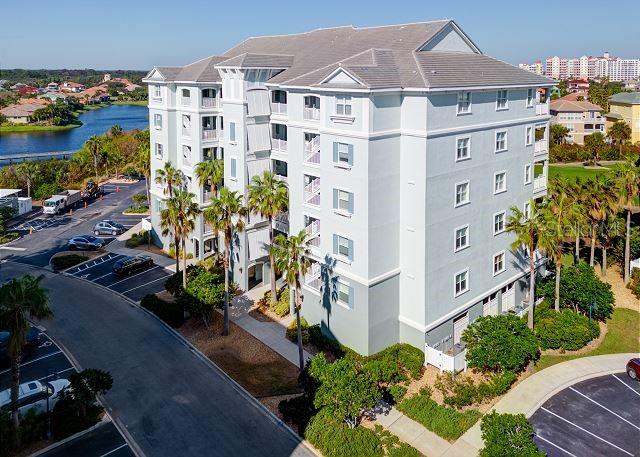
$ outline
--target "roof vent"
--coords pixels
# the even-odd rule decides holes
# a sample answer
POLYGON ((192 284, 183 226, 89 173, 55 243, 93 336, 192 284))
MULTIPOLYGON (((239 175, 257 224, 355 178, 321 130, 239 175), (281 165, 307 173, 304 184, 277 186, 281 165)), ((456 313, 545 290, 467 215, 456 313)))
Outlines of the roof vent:
POLYGON ((430 72, 431 74, 435 74, 438 72, 435 70, 431 70, 430 72))

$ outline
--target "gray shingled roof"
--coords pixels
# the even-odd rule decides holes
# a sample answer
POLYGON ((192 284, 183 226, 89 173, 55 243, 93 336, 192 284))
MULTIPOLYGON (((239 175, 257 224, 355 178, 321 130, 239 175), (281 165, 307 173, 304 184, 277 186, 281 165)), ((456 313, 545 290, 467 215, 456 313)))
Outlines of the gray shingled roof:
POLYGON ((609 97, 609 101, 631 104, 640 104, 640 92, 622 92, 609 97))
POLYGON ((243 53, 239 55, 219 62, 218 65, 221 66, 247 68, 288 68, 292 66, 294 59, 294 55, 272 54, 243 53))

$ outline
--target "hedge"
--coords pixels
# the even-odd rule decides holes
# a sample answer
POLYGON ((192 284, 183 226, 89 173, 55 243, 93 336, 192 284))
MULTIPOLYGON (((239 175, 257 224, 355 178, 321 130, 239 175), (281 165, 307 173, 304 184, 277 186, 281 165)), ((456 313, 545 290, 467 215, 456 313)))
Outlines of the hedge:
POLYGON ((485 447, 480 452, 480 457, 545 457, 544 453, 538 450, 537 446, 533 439, 534 430, 527 420, 524 414, 500 414, 494 411, 483 417, 481 424, 482 437, 485 443, 485 447))
POLYGON ((558 313, 545 301, 536 308, 536 313, 535 332, 542 349, 552 349, 575 350, 582 348, 600 335, 600 330, 599 326, 595 320, 589 320, 587 316, 575 312, 569 309, 563 309, 558 313))
POLYGON ((175 302, 170 302, 160 299, 156 294, 148 294, 143 297, 140 303, 140 305, 154 314, 173 328, 178 328, 184 323, 184 312, 182 306, 175 302))
POLYGON ((456 440, 470 428, 482 415, 478 410, 471 409, 461 412, 449 407, 440 405, 431 398, 431 391, 427 388, 423 388, 418 395, 402 400, 396 407, 407 415, 438 435, 450 441, 456 440))
POLYGON ((75 254, 71 254, 67 255, 64 255, 51 258, 51 264, 53 269, 57 271, 69 268, 85 261, 89 260, 89 257, 83 255, 75 254))
POLYGON ((144 244, 145 245, 149 243, 149 231, 143 231, 141 232, 132 234, 131 238, 125 241, 125 243, 128 248, 134 248, 144 244))

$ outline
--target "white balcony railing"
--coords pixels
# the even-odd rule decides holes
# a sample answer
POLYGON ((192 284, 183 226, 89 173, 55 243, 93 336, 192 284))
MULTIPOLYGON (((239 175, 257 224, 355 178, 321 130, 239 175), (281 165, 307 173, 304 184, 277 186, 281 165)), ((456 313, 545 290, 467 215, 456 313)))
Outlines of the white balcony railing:
POLYGON ((272 146, 272 150, 285 151, 287 151, 287 140, 283 139, 273 138, 271 140, 272 146))
POLYGON ((282 212, 275 217, 273 221, 273 228, 280 231, 289 234, 289 212, 282 212))
POLYGON ((304 187, 304 202, 315 205, 320 205, 320 178, 316 178, 304 187))
POLYGON ((161 97, 151 97, 151 102, 159 104, 162 104, 163 102, 163 98, 161 97))
POLYGON ((214 140, 218 138, 218 130, 212 129, 203 129, 202 132, 202 139, 205 140, 214 140))
POLYGON ((287 114, 287 104, 285 103, 278 103, 272 102, 271 105, 271 110, 272 114, 279 114, 283 115, 287 114))
POLYGON ((534 153, 536 154, 543 153, 547 151, 547 141, 543 139, 535 142, 535 146, 534 153))
POLYGON ((534 190, 535 191, 542 190, 546 188, 547 186, 547 176, 545 175, 540 175, 536 177, 535 177, 533 182, 534 190))
POLYGON ((218 100, 217 98, 207 97, 203 97, 202 100, 202 107, 205 108, 214 108, 218 107, 218 100))
POLYGON ((276 180, 283 181, 281 182, 286 182, 288 181, 288 177, 283 175, 275 174, 274 176, 276 180))
POLYGON ((303 119, 306 120, 319 120, 320 118, 320 110, 317 108, 304 107, 303 114, 303 119))
POLYGON ((540 104, 536 104, 536 115, 548 115, 549 113, 549 107, 548 103, 538 103, 540 104))
POLYGON ((315 262, 310 267, 305 276, 305 284, 308 286, 317 290, 319 290, 321 285, 321 278, 320 280, 321 272, 321 268, 319 263, 315 262))
POLYGON ((182 127, 182 136, 186 137, 190 137, 190 129, 182 127))
POLYGON ((304 149, 304 161, 308 163, 319 164, 320 162, 320 136, 315 136, 311 141, 305 142, 304 149))

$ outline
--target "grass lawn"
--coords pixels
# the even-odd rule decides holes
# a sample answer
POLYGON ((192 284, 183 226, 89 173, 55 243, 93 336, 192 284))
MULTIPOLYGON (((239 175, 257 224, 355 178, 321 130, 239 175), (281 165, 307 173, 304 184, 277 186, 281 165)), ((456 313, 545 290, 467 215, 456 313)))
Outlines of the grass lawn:
POLYGON ((148 104, 148 100, 136 101, 130 100, 132 101, 115 101, 111 102, 111 104, 116 105, 128 105, 143 106, 147 106, 148 104))
POLYGON ((618 353, 636 353, 640 352, 640 313, 630 309, 622 308, 615 308, 612 317, 607 324, 607 332, 603 341, 598 347, 589 352, 578 355, 542 356, 536 366, 536 372, 555 364, 581 357, 618 353))
POLYGON ((572 179, 581 178, 583 179, 592 178, 601 174, 610 172, 610 169, 604 168, 596 169, 590 168, 586 168, 582 166, 565 166, 549 165, 548 169, 550 178, 560 177, 564 177, 572 179))
POLYGON ((60 126, 46 125, 31 125, 27 124, 11 125, 0 125, 0 133, 17 133, 40 132, 65 131, 81 126, 82 125, 81 121, 76 124, 72 124, 60 126))

